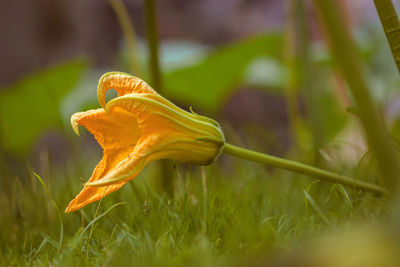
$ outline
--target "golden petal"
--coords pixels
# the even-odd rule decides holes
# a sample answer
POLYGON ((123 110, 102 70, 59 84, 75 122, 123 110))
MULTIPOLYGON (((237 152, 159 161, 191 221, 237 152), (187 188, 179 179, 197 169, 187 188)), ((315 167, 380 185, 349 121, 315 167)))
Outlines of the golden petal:
POLYGON ((105 108, 105 95, 108 90, 112 89, 117 90, 118 96, 122 96, 126 94, 132 93, 136 93, 141 94, 141 93, 152 94, 157 94, 157 92, 149 86, 146 82, 139 78, 122 72, 108 72, 101 77, 99 81, 97 91, 98 101, 101 107, 105 108))
POLYGON ((71 116, 71 125, 75 132, 79 135, 78 126, 81 125, 85 127, 88 131, 92 133, 104 150, 107 150, 116 148, 131 147, 136 144, 142 133, 138 125, 137 118, 131 113, 121 108, 117 108, 110 114, 106 114, 105 109, 88 110, 90 111, 76 113, 71 116))
MULTIPOLYGON (((136 115, 139 126, 143 133, 143 137, 151 136, 156 137, 154 141, 150 142, 153 147, 149 150, 157 159, 168 158, 200 165, 206 165, 212 163, 215 158, 220 154, 225 141, 221 129, 214 124, 197 118, 193 118, 181 109, 178 110, 165 105, 161 100, 162 96, 152 96, 145 94, 136 94, 132 93, 112 100, 107 103, 106 108, 108 112, 113 113, 115 108, 122 108, 136 115)), ((113 176, 113 179, 119 176, 113 176)))
POLYGON ((113 99, 108 102, 105 108, 107 112, 111 112, 116 108, 126 109, 137 117, 139 126, 143 132, 147 134, 156 133, 160 135, 164 134, 168 134, 168 130, 180 133, 196 132, 200 133, 203 132, 204 136, 208 136, 210 129, 216 136, 220 137, 222 134, 218 124, 212 123, 202 118, 198 115, 187 112, 181 109, 159 95, 139 94, 132 93, 124 96, 113 99))
POLYGON ((65 211, 67 213, 72 212, 81 208, 91 203, 99 200, 109 194, 121 188, 126 182, 121 182, 119 183, 115 183, 111 185, 107 186, 99 187, 89 187, 85 186, 81 192, 70 202, 65 211))
POLYGON ((90 181, 84 185, 94 187, 114 184, 123 181, 125 182, 134 178, 138 175, 145 165, 156 158, 152 157, 151 158, 152 150, 158 146, 156 136, 144 136, 139 140, 137 145, 133 151, 123 160, 119 162, 117 166, 116 166, 106 174, 106 175, 95 181, 88 180, 90 181))
MULTIPOLYGON (((72 126, 76 132, 79 125, 85 126, 94 136, 103 149, 103 157, 93 172, 89 182, 94 182, 99 180, 123 162, 135 149, 136 145, 142 134, 141 130, 139 129, 136 117, 131 113, 119 108, 114 110, 111 114, 107 115, 104 109, 91 110, 84 112, 76 113, 72 116, 71 121, 72 126)), ((119 182, 109 186, 97 187, 84 187, 82 191, 75 197, 67 207, 66 212, 70 212, 80 208, 90 203, 98 200, 110 193, 120 188, 126 182, 119 182)))
MULTIPOLYGON (((130 159, 130 154, 136 149, 127 147, 125 148, 116 148, 109 150, 105 151, 102 160, 98 164, 93 172, 91 177, 87 183, 95 183, 96 181, 100 181, 112 171, 119 168, 119 166, 124 165, 124 161, 125 162, 130 159)), ((71 212, 100 199, 109 194, 117 190, 125 184, 126 180, 123 181, 115 182, 110 185, 98 187, 88 186, 84 186, 83 190, 71 201, 66 210, 66 212, 71 212)), ((136 161, 129 162, 134 166, 142 166, 141 164, 142 158, 136 158, 135 157, 136 161)), ((132 179, 137 175, 144 166, 139 169, 140 170, 129 178, 132 179)))

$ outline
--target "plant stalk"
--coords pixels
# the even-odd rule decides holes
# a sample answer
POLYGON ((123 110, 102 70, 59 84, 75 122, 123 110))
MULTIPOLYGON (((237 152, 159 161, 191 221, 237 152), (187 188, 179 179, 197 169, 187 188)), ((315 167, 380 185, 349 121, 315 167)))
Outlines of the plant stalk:
POLYGON ((400 22, 393 4, 391 0, 374 0, 375 6, 381 22, 383 28, 387 39, 391 49, 392 54, 398 70, 400 73, 400 22))
POLYGON ((141 71, 138 63, 136 59, 136 41, 135 32, 127 11, 126 8, 121 0, 107 0, 113 9, 121 26, 126 43, 128 52, 129 62, 130 69, 131 73, 137 76, 141 76, 141 71))
POLYGON ((146 32, 147 40, 149 51, 150 63, 149 61, 152 86, 161 94, 163 90, 163 85, 160 67, 159 62, 159 43, 157 23, 156 8, 156 4, 155 0, 145 0, 146 27, 146 32))
POLYGON ((285 91, 285 96, 286 100, 289 120, 296 146, 303 152, 309 151, 309 146, 310 142, 303 137, 306 132, 308 133, 308 129, 300 114, 299 99, 304 88, 304 66, 306 54, 304 50, 304 42, 300 38, 304 37, 304 25, 299 17, 303 6, 301 0, 285 0, 286 7, 285 54, 285 61, 288 68, 288 76, 285 91))
MULTIPOLYGON (((151 85, 161 94, 163 90, 163 84, 160 66, 159 61, 159 41, 157 24, 156 5, 156 0, 145 0, 146 27, 146 32, 150 61, 149 63, 151 79, 151 85)), ((173 163, 169 160, 161 160, 161 169, 162 173, 161 180, 161 186, 164 191, 171 195, 173 194, 174 188, 174 184, 172 179, 173 175, 173 163)))
POLYGON ((226 143, 224 147, 223 152, 230 155, 244 159, 265 164, 282 169, 288 170, 293 172, 310 176, 319 179, 332 182, 341 184, 358 189, 366 191, 375 193, 379 195, 386 194, 386 190, 383 188, 377 185, 362 181, 356 180, 350 177, 338 174, 324 170, 313 167, 308 165, 293 161, 269 155, 239 147, 226 143))
POLYGON ((316 103, 319 93, 314 90, 310 77, 310 73, 313 73, 313 67, 310 60, 310 43, 309 24, 307 14, 308 5, 302 0, 285 0, 286 7, 285 52, 285 61, 288 68, 288 74, 285 93, 289 120, 295 143, 300 152, 307 156, 307 161, 314 162, 318 162, 318 147, 322 143, 317 114, 319 113, 314 109, 317 107, 316 103), (301 112, 300 102, 303 98, 306 101, 305 114, 301 112))

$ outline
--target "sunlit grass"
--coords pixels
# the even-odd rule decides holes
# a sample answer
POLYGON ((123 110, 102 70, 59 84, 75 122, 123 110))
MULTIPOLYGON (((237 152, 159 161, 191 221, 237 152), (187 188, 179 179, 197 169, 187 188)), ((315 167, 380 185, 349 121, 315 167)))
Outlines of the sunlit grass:
POLYGON ((159 169, 157 164, 150 164, 144 172, 117 192, 72 214, 62 214, 63 233, 55 206, 62 210, 81 188, 81 177, 88 177, 95 163, 95 156, 91 155, 89 162, 83 161, 77 165, 71 161, 63 168, 50 165, 40 169, 47 170, 44 174, 38 173, 48 189, 48 193, 29 167, 26 176, 18 177, 9 173, 2 180, 0 199, 0 220, 2 228, 0 234, 1 262, 8 265, 64 265, 133 264, 151 266, 171 265, 186 266, 230 266, 247 259, 251 261, 268 260, 282 252, 290 251, 305 240, 344 226, 345 229, 354 222, 364 221, 373 222, 385 216, 383 201, 369 194, 360 194, 342 186, 319 182, 280 170, 272 170, 259 165, 225 157, 221 157, 217 164, 210 167, 196 167, 177 164, 174 169, 174 196, 169 196, 159 188, 159 169))

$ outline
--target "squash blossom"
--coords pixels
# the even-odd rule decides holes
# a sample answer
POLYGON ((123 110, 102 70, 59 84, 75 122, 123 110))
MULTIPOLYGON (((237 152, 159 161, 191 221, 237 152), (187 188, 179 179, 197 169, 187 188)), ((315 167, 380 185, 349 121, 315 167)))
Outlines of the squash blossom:
POLYGON ((161 96, 141 79, 124 73, 116 72, 111 72, 103 75, 99 82, 97 92, 98 100, 101 108, 73 114, 71 118, 72 129, 79 135, 78 126, 82 125, 92 134, 103 149, 103 157, 94 170, 89 180, 84 186, 83 190, 69 203, 66 212, 71 212, 100 199, 123 186, 126 182, 136 177, 146 164, 152 161, 162 159, 170 159, 198 165, 209 165, 220 155, 225 144, 225 138, 218 123, 211 119, 194 113, 183 110, 161 96), (119 96, 105 103, 105 94, 110 89, 115 89, 119 96))

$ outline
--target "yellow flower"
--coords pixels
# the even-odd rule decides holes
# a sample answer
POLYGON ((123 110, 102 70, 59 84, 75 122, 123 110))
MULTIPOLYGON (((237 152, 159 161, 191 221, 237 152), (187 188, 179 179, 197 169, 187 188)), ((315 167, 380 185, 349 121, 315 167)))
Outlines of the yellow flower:
POLYGON ((221 152, 225 143, 224 136, 218 123, 212 119, 182 110, 160 95, 141 79, 124 73, 116 72, 111 72, 103 75, 99 82, 97 94, 99 103, 102 108, 72 114, 71 123, 75 132, 79 135, 78 128, 79 124, 86 127, 94 136, 103 149, 103 157, 94 170, 91 177, 82 190, 68 205, 66 212, 71 212, 99 199, 120 188, 128 181, 136 177, 146 164, 152 161, 166 158, 199 165, 207 165, 212 163, 221 152), (105 104, 105 95, 108 89, 115 89, 119 96, 105 104))

